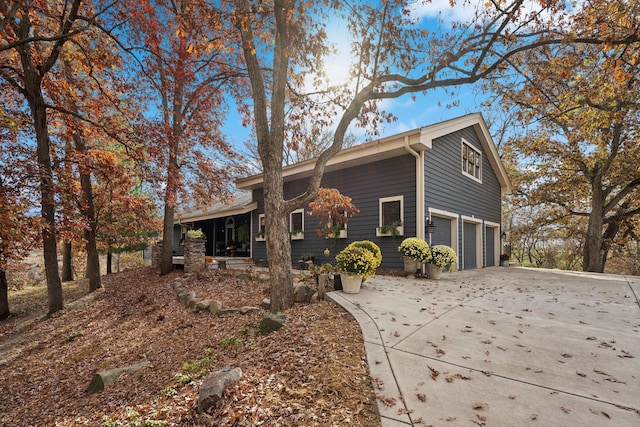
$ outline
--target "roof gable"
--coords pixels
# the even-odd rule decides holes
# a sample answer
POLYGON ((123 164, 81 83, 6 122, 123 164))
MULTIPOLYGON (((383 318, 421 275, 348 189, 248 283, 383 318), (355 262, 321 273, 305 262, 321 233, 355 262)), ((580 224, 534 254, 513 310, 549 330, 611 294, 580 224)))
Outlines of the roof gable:
MULTIPOLYGON (((408 153, 407 146, 416 151, 427 151, 432 148, 433 141, 438 138, 468 127, 473 127, 500 184, 503 194, 511 193, 511 185, 505 169, 482 116, 480 113, 474 113, 424 127, 344 149, 328 161, 325 172, 334 171, 401 155, 408 153)), ((283 167, 283 176, 286 181, 312 176, 311 175, 317 159, 313 159, 283 167)), ((236 180, 236 185, 239 189, 246 190, 260 188, 263 182, 263 175, 260 174, 236 180)))

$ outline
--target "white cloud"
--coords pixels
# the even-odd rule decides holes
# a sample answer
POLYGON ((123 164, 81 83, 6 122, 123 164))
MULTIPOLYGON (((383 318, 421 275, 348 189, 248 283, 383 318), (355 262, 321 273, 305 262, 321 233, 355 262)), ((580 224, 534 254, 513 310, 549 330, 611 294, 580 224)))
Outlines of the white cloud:
POLYGON ((415 17, 420 19, 427 18, 441 18, 446 21, 460 21, 464 22, 469 21, 474 17, 478 7, 483 7, 483 0, 473 0, 457 1, 455 5, 451 7, 450 0, 441 0, 425 1, 421 0, 414 3, 410 6, 410 10, 415 17))

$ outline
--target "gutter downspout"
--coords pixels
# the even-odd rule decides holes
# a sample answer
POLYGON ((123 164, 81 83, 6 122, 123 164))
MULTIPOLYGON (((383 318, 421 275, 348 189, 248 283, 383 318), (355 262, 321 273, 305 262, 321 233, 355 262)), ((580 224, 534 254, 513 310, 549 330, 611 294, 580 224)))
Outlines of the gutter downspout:
POLYGON ((409 146, 409 137, 405 135, 404 144, 406 150, 416 158, 416 237, 423 239, 425 239, 425 215, 424 192, 424 151, 417 152, 409 146))

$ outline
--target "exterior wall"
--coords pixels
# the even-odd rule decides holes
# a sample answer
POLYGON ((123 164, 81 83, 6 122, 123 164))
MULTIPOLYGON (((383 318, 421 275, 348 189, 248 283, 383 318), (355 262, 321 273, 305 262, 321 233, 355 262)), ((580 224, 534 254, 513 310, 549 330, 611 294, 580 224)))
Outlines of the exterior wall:
MULTIPOLYGON (((495 246, 500 244, 498 239, 487 245, 485 232, 490 222, 494 230, 501 223, 501 186, 473 127, 469 127, 433 140, 432 149, 425 152, 425 213, 433 212, 440 216, 435 222, 440 225, 433 236, 425 236, 427 240, 433 238, 432 244, 451 244, 459 257, 459 268, 473 268, 495 263, 495 246), (462 174, 462 138, 482 153, 482 183, 462 174), (494 253, 486 254, 487 249, 494 253)), ((416 208, 415 157, 407 153, 397 157, 325 173, 322 182, 322 187, 339 189, 341 193, 350 197, 360 212, 351 219, 347 226, 348 238, 336 241, 317 236, 316 230, 319 226, 317 219, 308 215, 309 207, 304 205, 304 239, 292 241, 292 259, 295 266, 304 253, 315 256, 316 263, 333 262, 336 254, 350 242, 356 240, 370 240, 379 245, 382 251, 383 259, 381 269, 399 269, 403 267, 397 248, 403 238, 416 236, 416 208), (376 228, 379 224, 379 198, 403 196, 404 234, 397 238, 376 236, 376 228), (322 255, 326 247, 332 254, 328 257, 322 255)), ((252 257, 254 262, 267 261, 266 242, 257 241, 259 215, 264 213, 263 192, 259 189, 253 191, 253 199, 258 205, 252 216, 252 257)), ((285 186, 285 197, 290 198, 298 195, 306 189, 308 182, 306 178, 287 182, 285 186)))
MULTIPOLYGON (((308 215, 309 208, 305 205, 304 224, 304 239, 292 241, 292 259, 295 266, 304 253, 315 255, 317 263, 334 262, 336 254, 350 242, 357 240, 370 240, 380 246, 383 258, 381 269, 402 269, 402 261, 397 249, 403 237, 376 237, 376 229, 379 224, 379 199, 384 197, 403 196, 404 216, 404 237, 415 236, 415 208, 416 204, 415 173, 415 158, 408 154, 339 171, 325 173, 321 186, 328 188, 337 188, 343 194, 352 198, 353 202, 360 212, 350 219, 347 225, 347 239, 331 240, 317 235, 316 231, 319 227, 318 220, 308 215), (327 247, 332 254, 327 258, 322 254, 327 247)), ((266 242, 255 242, 255 237, 258 232, 258 215, 264 212, 262 190, 254 190, 254 198, 259 204, 252 221, 253 251, 254 261, 266 260, 266 242)), ((285 197, 289 198, 299 194, 305 190, 308 184, 308 179, 301 179, 285 183, 285 197)))
MULTIPOLYGON (((492 168, 473 128, 469 127, 437 139, 433 143, 433 148, 425 153, 425 197, 426 213, 431 208, 452 213, 458 216, 457 248, 454 248, 459 255, 459 268, 471 263, 464 261, 464 223, 462 216, 470 217, 477 221, 501 222, 501 188, 496 175, 492 168), (482 183, 462 174, 461 145, 462 137, 468 143, 482 152, 482 183)), ((486 254, 482 253, 480 260, 486 260, 486 254)), ((468 254, 473 252, 468 250, 468 254)), ((483 243, 483 252, 485 247, 483 243)))

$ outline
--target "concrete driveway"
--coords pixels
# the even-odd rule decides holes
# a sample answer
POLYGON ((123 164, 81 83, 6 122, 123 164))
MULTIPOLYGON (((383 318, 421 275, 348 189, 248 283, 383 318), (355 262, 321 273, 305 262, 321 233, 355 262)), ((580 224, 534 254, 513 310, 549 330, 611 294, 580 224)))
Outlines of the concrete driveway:
POLYGON ((353 314, 362 328, 371 376, 374 382, 383 426, 610 426, 640 426, 640 277, 607 275, 532 269, 493 267, 445 274, 440 280, 382 277, 367 280, 359 294, 329 293, 329 297, 353 314))

